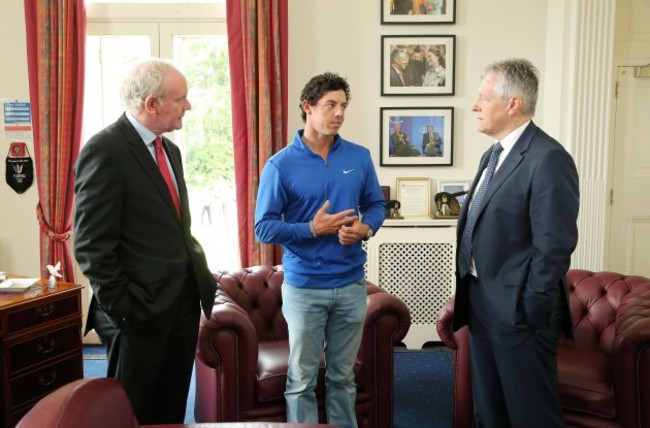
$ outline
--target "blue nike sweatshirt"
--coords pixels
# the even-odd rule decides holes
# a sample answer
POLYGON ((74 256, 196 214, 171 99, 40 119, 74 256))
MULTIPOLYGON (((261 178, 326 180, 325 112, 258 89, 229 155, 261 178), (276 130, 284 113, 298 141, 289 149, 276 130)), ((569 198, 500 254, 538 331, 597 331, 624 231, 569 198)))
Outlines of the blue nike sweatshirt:
POLYGON ((309 149, 301 139, 304 130, 299 130, 290 144, 270 158, 264 167, 260 180, 255 215, 255 233, 260 242, 280 244, 284 247, 283 264, 285 282, 293 286, 308 288, 334 288, 343 286, 364 277, 365 252, 359 242, 352 245, 340 245, 337 234, 313 238, 309 228, 309 222, 326 201, 330 201, 329 214, 353 208, 364 223, 376 233, 385 218, 385 202, 372 161, 369 150, 362 146, 345 140, 337 135, 326 161, 309 149))

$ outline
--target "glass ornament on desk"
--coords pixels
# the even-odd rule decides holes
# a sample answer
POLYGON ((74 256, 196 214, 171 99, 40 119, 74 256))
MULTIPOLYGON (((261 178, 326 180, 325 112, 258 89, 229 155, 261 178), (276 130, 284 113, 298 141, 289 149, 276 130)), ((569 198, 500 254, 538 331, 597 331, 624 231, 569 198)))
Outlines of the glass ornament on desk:
POLYGON ((50 274, 50 276, 48 280, 48 289, 56 289, 57 281, 56 277, 57 278, 62 278, 62 276, 59 272, 61 265, 60 261, 55 265, 46 265, 47 270, 50 274))

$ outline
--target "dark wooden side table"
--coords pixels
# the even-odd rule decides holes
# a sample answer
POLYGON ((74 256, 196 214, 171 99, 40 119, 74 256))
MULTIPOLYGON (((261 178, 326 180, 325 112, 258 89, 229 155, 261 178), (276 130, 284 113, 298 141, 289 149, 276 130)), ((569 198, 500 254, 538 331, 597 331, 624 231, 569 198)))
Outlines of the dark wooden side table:
POLYGON ((56 289, 51 290, 47 288, 46 281, 42 279, 37 286, 23 293, 15 294, 0 294, 0 392, 1 396, 0 419, 0 427, 13 427, 28 410, 43 396, 65 384, 83 377, 83 357, 81 329, 82 323, 81 298, 81 285, 58 281, 56 289))

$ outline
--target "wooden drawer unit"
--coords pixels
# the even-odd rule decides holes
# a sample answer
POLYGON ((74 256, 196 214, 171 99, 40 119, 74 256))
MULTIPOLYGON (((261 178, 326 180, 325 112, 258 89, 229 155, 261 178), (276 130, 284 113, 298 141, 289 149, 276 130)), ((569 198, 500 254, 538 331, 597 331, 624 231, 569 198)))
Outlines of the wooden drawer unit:
POLYGON ((63 385, 83 376, 82 344, 81 335, 81 285, 59 282, 56 289, 50 290, 45 286, 17 295, 0 294, 0 385, 1 402, 0 413, 0 428, 13 427, 28 410, 42 397, 63 385))
POLYGON ((12 344, 8 346, 6 355, 7 361, 7 366, 10 373, 14 374, 24 369, 28 369, 33 366, 68 353, 78 354, 79 349, 82 345, 80 332, 81 324, 77 322, 74 322, 54 331, 50 331, 19 343, 12 344))
POLYGON ((81 313, 80 304, 80 297, 73 295, 69 295, 56 299, 39 302, 35 302, 23 308, 17 308, 13 311, 8 311, 6 319, 7 331, 6 335, 11 335, 35 327, 58 320, 65 317, 76 316, 81 313))
POLYGON ((82 364, 82 360, 77 356, 72 356, 68 358, 60 361, 56 360, 51 364, 40 368, 15 378, 11 382, 11 396, 13 407, 20 407, 24 404, 37 401, 48 393, 61 386, 72 381, 83 377, 82 364))

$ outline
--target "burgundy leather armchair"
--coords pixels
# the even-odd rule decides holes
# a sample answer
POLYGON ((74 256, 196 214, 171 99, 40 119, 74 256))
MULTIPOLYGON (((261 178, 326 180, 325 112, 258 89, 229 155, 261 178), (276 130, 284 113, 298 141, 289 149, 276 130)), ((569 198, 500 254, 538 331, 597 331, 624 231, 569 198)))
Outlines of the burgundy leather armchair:
POLYGON ((20 420, 16 428, 141 428, 281 428, 337 428, 333 425, 256 423, 192 424, 139 425, 136 419, 127 395, 121 384, 113 378, 84 378, 69 383, 54 391, 43 398, 20 420))
MULTIPOLYGON (((195 418, 197 422, 267 421, 286 421, 284 395, 288 362, 288 337, 287 326, 281 311, 282 303, 281 288, 283 276, 282 266, 257 266, 230 272, 220 272, 214 275, 219 287, 210 319, 201 318, 196 360, 196 387, 195 418)), ((409 309, 402 300, 374 285, 366 283, 368 305, 362 341, 354 368, 357 387, 356 413, 359 428, 391 427, 393 419, 393 349, 406 335, 411 323, 409 309)), ((322 361, 316 389, 323 422, 324 368, 322 361)))
MULTIPOLYGON (((558 351, 558 391, 567 426, 597 428, 650 428, 650 279, 638 276, 630 276, 609 272, 592 272, 584 270, 570 270, 567 275, 570 294, 571 315, 576 332, 576 342, 562 337, 558 351)), ((454 333, 452 326, 453 312, 453 297, 438 314, 437 330, 443 343, 454 351, 454 369, 453 428, 469 428, 474 425, 470 374, 468 331, 466 326, 454 333)))

